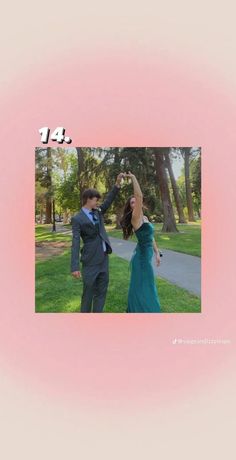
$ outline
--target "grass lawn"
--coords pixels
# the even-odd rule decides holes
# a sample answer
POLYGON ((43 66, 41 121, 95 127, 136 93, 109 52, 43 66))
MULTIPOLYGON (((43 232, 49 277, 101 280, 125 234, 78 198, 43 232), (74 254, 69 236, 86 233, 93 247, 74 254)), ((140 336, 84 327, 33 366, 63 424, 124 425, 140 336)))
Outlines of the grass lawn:
MULTIPOLYGON (((201 256, 201 224, 196 222, 197 223, 177 224, 177 227, 180 233, 161 233, 162 224, 154 224, 155 230, 155 238, 160 249, 168 249, 196 256, 201 256)), ((71 241, 71 235, 62 233, 52 233, 52 224, 46 224, 42 225, 36 225, 36 242, 50 241, 54 242, 59 241, 71 241)), ((122 239, 122 231, 114 229, 114 226, 106 226, 107 233, 110 236, 122 239)), ((66 225, 68 231, 72 229, 70 225, 66 225)), ((136 241, 135 234, 131 240, 136 241)))
MULTIPOLYGON (((62 241, 71 241, 71 235, 69 234, 65 234, 61 232, 56 233, 52 231, 52 224, 44 224, 42 225, 36 225, 35 228, 35 241, 40 243, 41 242, 49 241, 53 242, 62 241)), ((71 226, 68 226, 68 230, 71 230, 71 226)))
MULTIPOLYGON (((82 289, 82 281, 73 278, 70 273, 70 250, 66 249, 61 255, 52 257, 47 260, 36 262, 36 312, 79 312, 82 289)), ((104 312, 110 312, 123 313, 126 309, 129 279, 130 275, 129 268, 129 263, 113 254, 109 256, 110 264, 110 282, 104 312)), ((165 313, 192 312, 197 313, 201 310, 199 297, 192 295, 187 291, 172 284, 162 279, 158 279, 158 289, 161 306, 161 311, 165 313)), ((48 233, 48 229, 44 225, 42 230, 39 225, 37 231, 37 236, 43 238, 43 233, 45 238, 60 236, 62 239, 62 234, 55 235, 48 233)))
MULTIPOLYGON (((180 233, 161 233, 162 224, 154 224, 155 230, 155 239, 160 249, 168 249, 196 256, 201 256, 201 227, 200 223, 189 223, 187 224, 177 224, 177 227, 180 233)), ((111 225, 106 227, 109 236, 123 239, 122 238, 122 231, 114 229, 111 225)), ((133 236, 132 238, 135 242, 136 238, 137 237, 133 236)))

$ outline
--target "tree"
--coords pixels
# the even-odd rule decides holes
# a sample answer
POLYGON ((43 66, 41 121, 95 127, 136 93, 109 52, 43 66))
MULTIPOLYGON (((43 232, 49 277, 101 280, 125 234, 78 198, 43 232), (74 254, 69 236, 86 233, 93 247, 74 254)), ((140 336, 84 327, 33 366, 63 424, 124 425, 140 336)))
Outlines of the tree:
MULTIPOLYGON (((118 174, 121 172, 126 172, 131 171, 137 178, 141 186, 143 192, 145 208, 145 211, 149 217, 155 218, 156 213, 160 216, 160 207, 159 192, 157 188, 155 169, 154 161, 151 153, 148 148, 140 147, 130 147, 124 148, 112 147, 103 149, 100 153, 100 157, 102 160, 100 164, 100 170, 103 174, 106 191, 110 190, 114 183, 118 174)), ((108 212, 108 215, 112 213, 116 215, 116 228, 120 228, 120 218, 123 212, 124 204, 129 196, 133 195, 133 187, 131 183, 125 182, 118 196, 108 212)))
POLYGON ((183 208, 180 196, 178 187, 173 171, 171 161, 171 154, 169 150, 168 152, 164 154, 165 156, 165 164, 169 174, 173 191, 173 193, 179 218, 179 223, 186 223, 185 216, 184 218, 183 208))
POLYGON ((52 223, 52 154, 50 146, 49 148, 48 146, 46 155, 47 157, 46 169, 47 169, 45 180, 45 185, 47 189, 46 198, 46 224, 52 223))
POLYGON ((190 172, 192 185, 193 199, 193 203, 194 207, 200 218, 201 214, 201 153, 199 150, 199 154, 193 160, 190 165, 190 172))
POLYGON ((162 229, 162 232, 178 232, 176 225, 175 217, 174 215, 173 208, 170 197, 170 192, 169 192, 167 175, 165 167, 164 158, 164 154, 166 153, 166 149, 160 148, 153 148, 154 156, 155 154, 156 173, 158 184, 159 184, 164 216, 164 221, 162 229))
POLYGON ((85 189, 86 188, 84 183, 85 167, 84 150, 81 148, 76 148, 77 156, 78 167, 77 172, 78 183, 80 196, 80 203, 82 203, 82 196, 85 189))
POLYGON ((190 177, 190 166, 191 148, 187 147, 180 149, 183 151, 184 161, 185 177, 186 197, 188 213, 188 220, 192 222, 194 222, 195 221, 193 209, 192 191, 190 177))
MULTIPOLYGON (((41 193, 40 201, 41 199, 41 205, 43 205, 46 216, 46 223, 51 223, 52 219, 52 149, 48 147, 49 148, 36 148, 36 159, 35 157, 36 164, 36 184, 41 186, 41 191, 44 190, 44 200, 41 193)), ((42 212, 42 206, 41 208, 41 214, 42 212)), ((37 194, 36 199, 37 201, 37 194)))
POLYGON ((41 225, 43 222, 43 217, 45 209, 45 205, 46 201, 45 202, 46 189, 41 185, 39 181, 36 181, 35 188, 35 219, 38 215, 39 217, 39 221, 41 225))

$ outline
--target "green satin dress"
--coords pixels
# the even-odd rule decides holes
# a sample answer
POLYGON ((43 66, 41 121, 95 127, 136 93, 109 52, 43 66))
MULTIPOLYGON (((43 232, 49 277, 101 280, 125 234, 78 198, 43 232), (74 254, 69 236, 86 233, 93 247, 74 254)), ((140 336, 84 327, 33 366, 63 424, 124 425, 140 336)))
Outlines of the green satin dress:
POLYGON ((153 249, 153 240, 154 230, 153 225, 149 222, 145 222, 135 232, 138 242, 135 249, 130 263, 131 271, 131 276, 128 295, 128 306, 127 313, 151 313, 160 312, 160 304, 155 281, 155 277, 152 265, 153 249))

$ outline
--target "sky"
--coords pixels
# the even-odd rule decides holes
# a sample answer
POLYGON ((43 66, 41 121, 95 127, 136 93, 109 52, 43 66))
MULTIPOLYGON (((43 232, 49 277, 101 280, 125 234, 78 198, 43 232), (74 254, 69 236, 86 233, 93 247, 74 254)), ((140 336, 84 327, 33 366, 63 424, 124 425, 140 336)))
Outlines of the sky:
POLYGON ((181 174, 181 169, 183 168, 184 164, 183 158, 181 157, 182 158, 178 158, 173 161, 172 166, 175 178, 178 179, 178 178, 181 174))

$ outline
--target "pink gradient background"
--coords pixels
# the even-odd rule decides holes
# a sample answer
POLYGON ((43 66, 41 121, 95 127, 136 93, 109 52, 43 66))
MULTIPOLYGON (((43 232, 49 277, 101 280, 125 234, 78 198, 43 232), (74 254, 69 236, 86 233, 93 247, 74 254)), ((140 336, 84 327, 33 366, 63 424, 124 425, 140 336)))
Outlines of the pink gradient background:
MULTIPOLYGON (((14 459, 14 445, 18 445, 18 458, 52 458, 56 451, 57 458, 78 458, 79 453, 83 458, 119 458, 123 456, 157 458, 157 454, 196 458, 204 456, 199 446, 195 446, 195 430, 200 431, 206 449, 213 449, 214 457, 232 452, 230 417, 235 409, 234 387, 235 383, 235 215, 235 135, 236 67, 232 64, 235 36, 231 31, 232 15, 227 12, 227 26, 222 26, 223 11, 218 6, 214 12, 215 23, 209 23, 212 2, 205 3, 204 16, 197 12, 192 26, 201 27, 201 34, 193 33, 189 25, 187 3, 183 2, 185 17, 175 8, 170 18, 164 6, 150 2, 151 8, 135 4, 112 9, 105 0, 92 18, 90 7, 73 5, 72 11, 79 14, 79 28, 74 33, 75 20, 72 15, 66 43, 63 27, 56 27, 54 38, 48 30, 53 12, 51 5, 41 24, 28 6, 28 19, 22 19, 21 58, 14 54, 15 43, 9 39, 8 52, 3 53, 4 68, 1 87, 2 108, 1 121, 2 134, 1 143, 1 314, 0 331, 1 393, 5 437, 2 451, 14 459), (34 146, 40 145, 38 129, 44 126, 55 127, 60 125, 66 127, 66 134, 73 138, 73 146, 136 145, 177 146, 198 145, 202 147, 203 236, 202 241, 202 314, 118 315, 34 314, 34 146), (210 338, 231 340, 230 345, 172 345, 172 339, 177 338, 210 338), (33 20, 35 26, 29 30, 33 42, 25 34, 33 20), (221 27, 221 38, 216 37, 217 20, 221 27), (40 30, 45 30, 41 42, 35 38, 40 30), (35 451, 38 440, 40 432, 40 447, 35 451), (17 440, 10 448, 12 437, 17 440), (212 431, 220 435, 213 438, 212 431)), ((63 14, 57 12, 58 25, 63 25, 63 14)))

